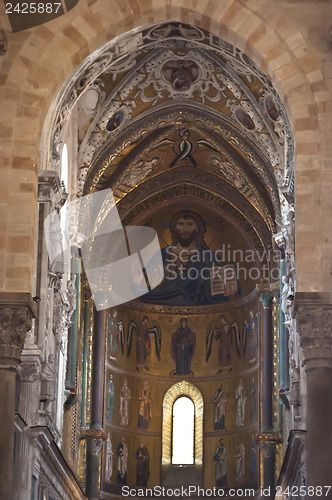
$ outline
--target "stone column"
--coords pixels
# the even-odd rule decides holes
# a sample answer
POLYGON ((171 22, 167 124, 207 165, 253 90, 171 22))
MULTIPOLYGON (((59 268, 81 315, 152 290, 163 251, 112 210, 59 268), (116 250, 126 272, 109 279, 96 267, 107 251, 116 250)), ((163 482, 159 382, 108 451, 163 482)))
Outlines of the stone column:
POLYGON ((27 331, 31 329, 32 318, 35 316, 33 302, 29 293, 8 293, 0 292, 0 397, 2 402, 0 409, 0 497, 3 500, 13 500, 13 494, 14 444, 14 428, 15 406, 16 382, 16 375, 27 331))
MULTIPOLYGON (((304 365, 307 377, 307 406, 306 411, 307 433, 307 486, 330 486, 332 481, 332 462, 331 458, 332 442, 332 428, 331 424, 332 406, 332 294, 322 293, 296 293, 296 316, 300 339, 300 344, 303 349, 304 365)), ((332 498, 332 491, 330 491, 326 498, 332 498)))
POLYGON ((273 407, 272 403, 273 385, 273 340, 272 317, 272 307, 273 295, 270 293, 264 293, 260 295, 263 309, 262 314, 262 365, 262 424, 261 426, 262 432, 268 432, 273 430, 273 407))
POLYGON ((86 461, 87 465, 86 482, 86 495, 92 499, 98 498, 99 494, 99 457, 102 445, 103 431, 102 432, 103 420, 103 391, 104 369, 104 339, 105 317, 105 310, 97 311, 95 309, 94 318, 93 349, 92 364, 92 386, 91 409, 91 423, 90 428, 87 434, 87 457, 86 461))
POLYGON ((265 433, 261 433, 263 434, 258 434, 257 439, 259 447, 262 453, 262 463, 261 492, 261 498, 274 498, 275 493, 276 481, 276 472, 275 468, 276 452, 276 447, 278 443, 282 443, 282 434, 265 433))

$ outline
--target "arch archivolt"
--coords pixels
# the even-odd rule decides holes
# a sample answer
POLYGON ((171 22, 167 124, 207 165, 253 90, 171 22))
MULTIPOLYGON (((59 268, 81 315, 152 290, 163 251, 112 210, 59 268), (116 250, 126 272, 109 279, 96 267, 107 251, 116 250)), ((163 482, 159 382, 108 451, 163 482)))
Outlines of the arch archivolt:
MULTIPOLYGON (((26 182, 36 186, 38 157, 41 135, 47 113, 53 114, 61 96, 61 85, 87 56, 112 39, 133 28, 168 19, 192 24, 205 29, 240 48, 268 75, 283 101, 291 123, 295 144, 297 180, 297 195, 300 201, 305 196, 306 229, 301 223, 297 237, 298 243, 309 251, 313 244, 323 247, 323 242, 319 235, 321 224, 313 219, 318 202, 324 208, 328 195, 319 194, 323 175, 319 154, 323 150, 322 137, 332 127, 324 122, 324 110, 329 109, 331 99, 318 57, 308 47, 304 29, 279 5, 263 2, 253 9, 238 0, 202 2, 187 0, 181 3, 170 1, 151 4, 143 0, 139 3, 119 3, 112 0, 98 0, 90 5, 88 1, 81 0, 78 6, 64 16, 44 25, 19 34, 6 33, 9 47, 8 55, 0 59, 2 79, 5 83, 1 91, 3 116, 7 117, 4 125, 4 164, 11 167, 11 183, 17 183, 19 192, 31 197, 31 208, 27 210, 31 224, 28 236, 32 244, 27 246, 25 264, 27 279, 23 287, 28 290, 32 282, 32 276, 29 270, 32 259, 35 223, 35 189, 26 190, 26 182), (308 197, 308 178, 312 195, 308 197)), ((323 268, 317 263, 309 271, 306 265, 306 259, 312 261, 308 252, 297 269, 299 274, 299 288, 307 286, 312 290, 322 287, 323 268)), ((4 276, 2 283, 4 289, 15 288, 15 276, 4 276)), ((52 160, 49 156, 40 169, 52 169, 52 160)), ((47 118, 48 133, 52 129, 53 121, 47 118)), ((4 231, 8 240, 9 225, 4 225, 4 231)), ((17 196, 7 202, 16 206, 17 196)), ((327 228, 324 233, 329 235, 331 231, 327 228)))

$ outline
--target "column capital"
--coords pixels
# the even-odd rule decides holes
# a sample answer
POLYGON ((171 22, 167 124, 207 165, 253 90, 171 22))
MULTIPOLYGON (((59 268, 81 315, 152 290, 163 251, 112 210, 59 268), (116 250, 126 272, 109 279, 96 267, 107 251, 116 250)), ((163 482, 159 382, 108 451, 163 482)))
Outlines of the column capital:
POLYGON ((260 294, 260 299, 262 303, 263 308, 271 308, 274 296, 272 293, 268 292, 265 292, 260 294))
POLYGON ((22 351, 27 332, 31 329, 32 320, 36 315, 33 301, 30 293, 10 293, 0 292, 0 368, 11 370, 16 370, 20 361, 22 351))
POLYGON ((295 304, 296 322, 298 327, 300 339, 300 344, 303 349, 305 369, 308 371, 320 368, 327 368, 332 370, 332 294, 328 293, 297 293, 295 297, 295 304))

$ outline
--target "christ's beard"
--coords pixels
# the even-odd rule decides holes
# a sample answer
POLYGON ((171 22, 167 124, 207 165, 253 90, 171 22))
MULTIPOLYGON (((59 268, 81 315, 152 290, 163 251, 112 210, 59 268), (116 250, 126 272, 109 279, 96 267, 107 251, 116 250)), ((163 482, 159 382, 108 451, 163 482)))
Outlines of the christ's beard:
POLYGON ((185 234, 185 238, 184 236, 179 234, 180 233, 176 233, 176 234, 178 241, 182 247, 187 247, 195 240, 196 234, 184 233, 185 234))

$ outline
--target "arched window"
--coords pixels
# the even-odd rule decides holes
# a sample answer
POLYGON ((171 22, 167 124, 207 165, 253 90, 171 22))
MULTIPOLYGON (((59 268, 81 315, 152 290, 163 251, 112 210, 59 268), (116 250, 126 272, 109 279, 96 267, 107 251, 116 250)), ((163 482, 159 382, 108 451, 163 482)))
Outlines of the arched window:
POLYGON ((203 413, 204 407, 202 394, 196 386, 184 380, 176 383, 168 389, 163 400, 162 443, 162 467, 161 480, 162 484, 173 485, 195 484, 202 485, 203 441, 203 413), (184 438, 187 432, 188 437, 184 438), (179 470, 180 465, 184 466, 179 470), (189 475, 184 472, 187 471, 189 475))
POLYGON ((194 416, 195 412, 194 403, 187 397, 180 397, 175 402, 173 406, 172 437, 172 464, 178 465, 181 464, 194 464, 194 440, 195 420, 194 416))

